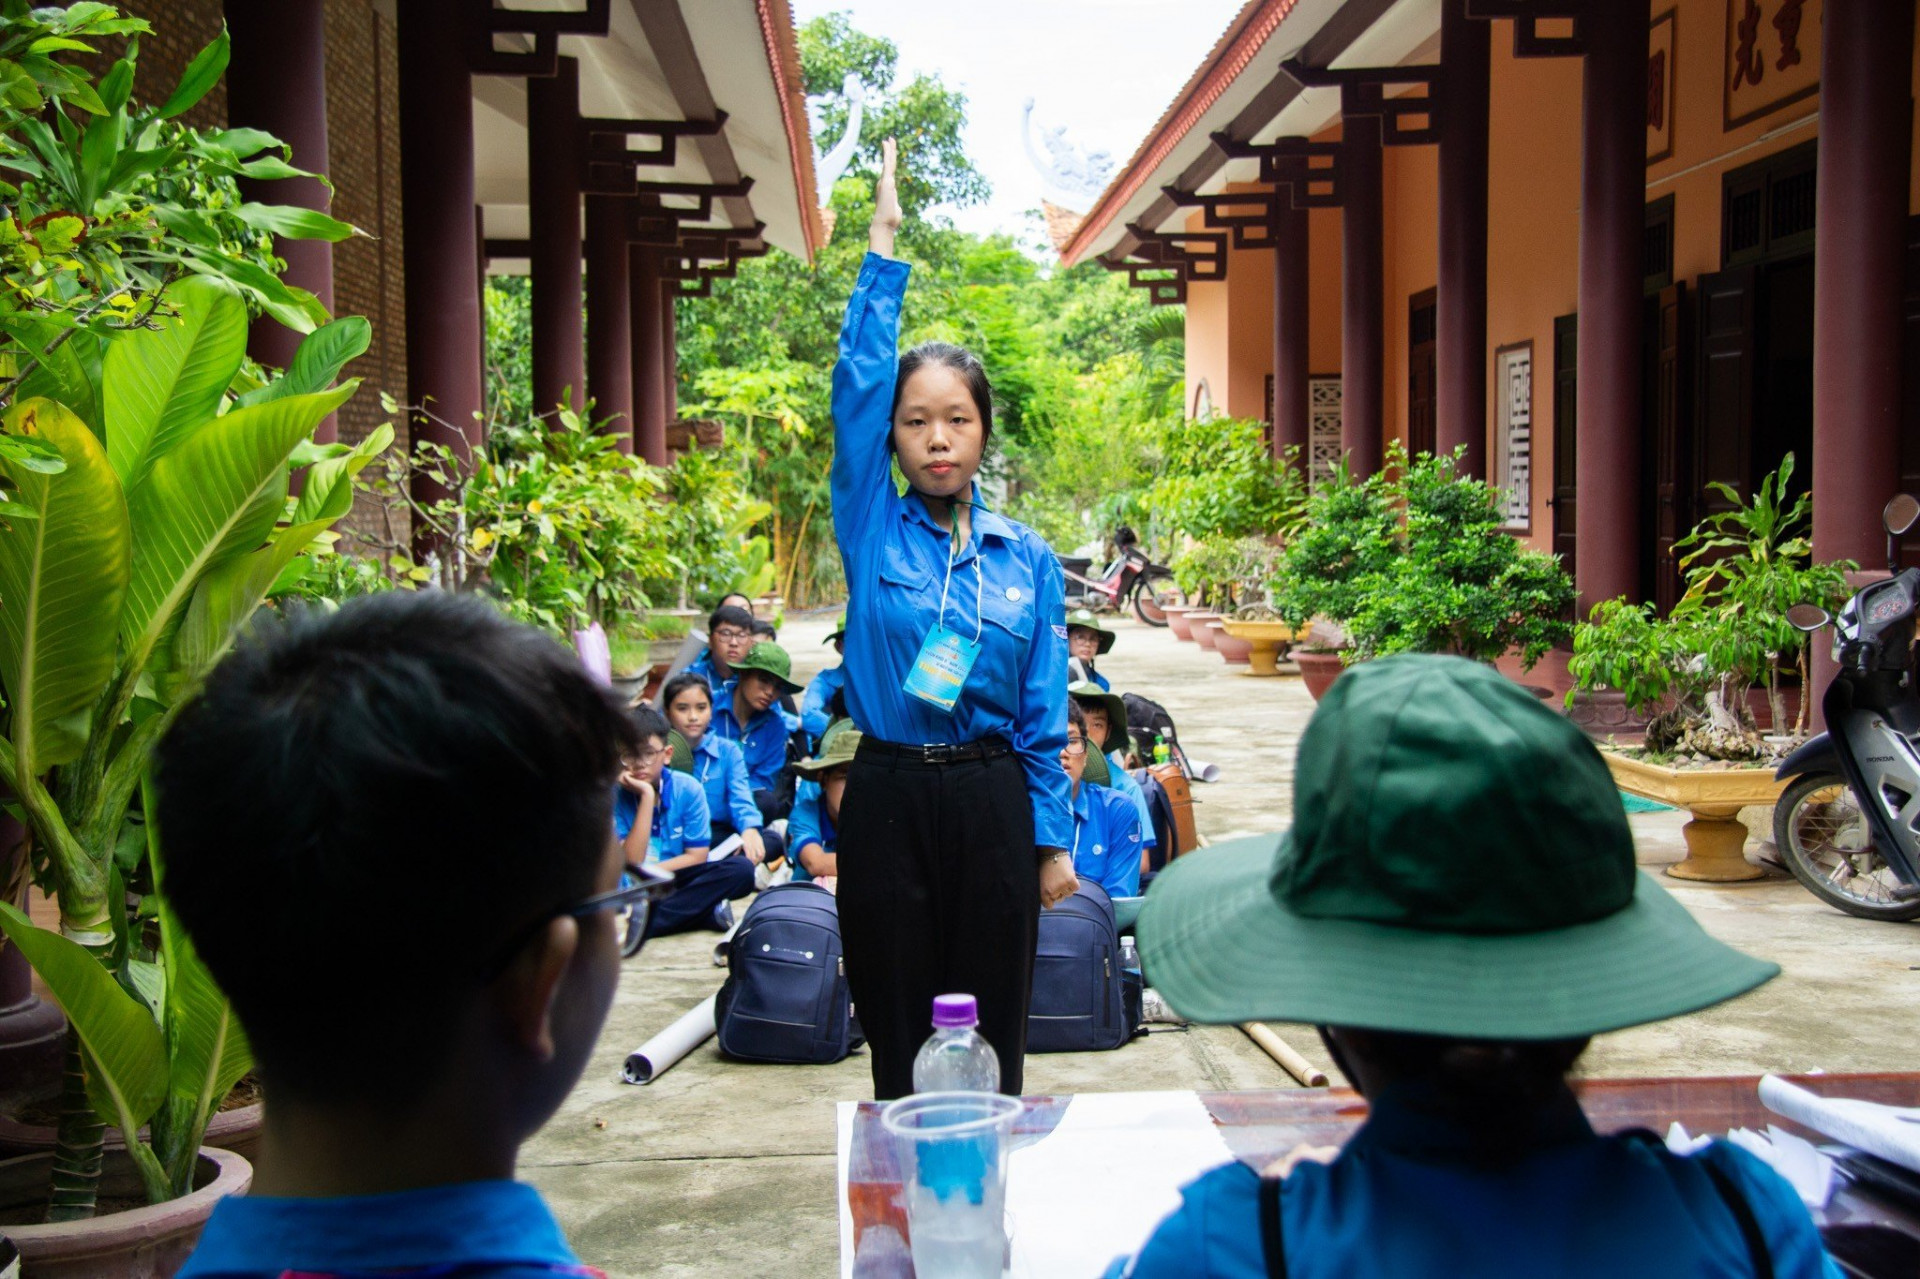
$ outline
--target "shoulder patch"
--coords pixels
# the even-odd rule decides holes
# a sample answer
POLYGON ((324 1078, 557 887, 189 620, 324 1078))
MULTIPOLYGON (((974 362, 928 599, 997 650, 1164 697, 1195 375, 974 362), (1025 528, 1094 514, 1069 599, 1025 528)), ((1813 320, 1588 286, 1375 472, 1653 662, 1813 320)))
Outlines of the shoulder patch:
POLYGON ((1063 624, 1053 624, 1052 629, 1056 636, 1063 641, 1068 638, 1068 628, 1063 624))

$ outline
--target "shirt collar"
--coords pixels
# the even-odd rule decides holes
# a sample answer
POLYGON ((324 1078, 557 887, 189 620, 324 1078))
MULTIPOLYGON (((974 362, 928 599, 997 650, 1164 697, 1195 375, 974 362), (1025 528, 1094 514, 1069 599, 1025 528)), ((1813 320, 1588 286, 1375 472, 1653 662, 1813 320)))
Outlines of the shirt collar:
POLYGON ((1072 809, 1075 818, 1080 821, 1087 821, 1090 816, 1090 792, 1093 784, 1083 778, 1073 790, 1072 809))
POLYGON ((697 756, 704 755, 717 760, 721 755, 721 749, 719 743, 721 739, 710 725, 708 730, 701 740, 700 744, 692 749, 692 753, 697 756))
POLYGON ((377 1271, 432 1266, 494 1264, 571 1266, 579 1264, 547 1207, 533 1187, 513 1181, 463 1182, 391 1194, 329 1198, 229 1197, 218 1202, 183 1276, 272 1273, 288 1270, 377 1271))
POLYGON ((1483 1133, 1442 1113, 1434 1086, 1419 1081, 1392 1085, 1370 1100, 1368 1121, 1348 1144, 1348 1150, 1380 1149, 1410 1158, 1443 1161, 1503 1162, 1544 1148, 1593 1139, 1594 1132, 1575 1098, 1566 1090, 1537 1115, 1532 1129, 1521 1141, 1510 1145, 1490 1144, 1483 1133))
MULTIPOLYGON (((972 528, 977 536, 989 536, 1009 541, 1016 540, 1016 535, 1009 521, 979 503, 979 489, 976 481, 971 493, 974 504, 971 508, 972 528)), ((906 517, 915 520, 944 539, 948 533, 934 521, 923 502, 910 489, 902 503, 906 517)))

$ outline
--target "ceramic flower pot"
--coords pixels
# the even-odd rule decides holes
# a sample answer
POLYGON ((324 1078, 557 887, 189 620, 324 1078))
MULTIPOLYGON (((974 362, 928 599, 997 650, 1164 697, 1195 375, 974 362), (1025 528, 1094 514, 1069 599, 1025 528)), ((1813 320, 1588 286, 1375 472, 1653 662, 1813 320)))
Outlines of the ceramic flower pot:
POLYGON ((1281 621, 1258 621, 1233 620, 1222 623, 1227 636, 1250 646, 1250 674, 1261 676, 1278 675, 1278 663, 1288 647, 1297 637, 1296 629, 1281 621))
POLYGON ((1305 685, 1316 702, 1320 700, 1346 668, 1340 652, 1320 652, 1296 650, 1292 655, 1301 672, 1305 685))
POLYGON ((1637 745, 1643 740, 1648 721, 1646 716, 1636 713, 1627 705, 1625 695, 1614 689, 1598 689, 1591 691, 1576 691, 1567 710, 1568 718, 1597 742, 1605 743, 1611 741, 1624 745, 1637 745))
MULTIPOLYGON (((194 1191, 179 1199, 105 1214, 82 1222, 6 1226, 6 1235, 20 1252, 23 1273, 38 1279, 169 1279, 184 1265, 217 1201, 229 1195, 244 1194, 252 1182, 252 1167, 245 1158, 230 1151, 202 1147, 194 1191)), ((54 1156, 49 1152, 0 1161, 0 1212, 37 1220, 47 1192, 54 1156)), ((123 1149, 106 1153, 99 1193, 110 1198, 142 1197, 140 1177, 123 1149)))
POLYGON ((1181 605, 1168 605, 1164 610, 1167 618, 1168 628, 1179 641, 1192 641, 1194 637, 1190 626, 1189 615, 1196 610, 1191 606, 1181 605))
POLYGON ((1222 620, 1220 615, 1209 611, 1188 612, 1186 619, 1193 641, 1203 649, 1210 651, 1214 650, 1216 633, 1209 630, 1209 624, 1222 620))
MULTIPOLYGON (((264 1103, 257 1103, 216 1113, 209 1119, 202 1145, 232 1151, 250 1160, 256 1151, 263 1127, 264 1103)), ((51 1151, 55 1144, 57 1130, 52 1126, 25 1124, 0 1114, 0 1159, 51 1151)), ((122 1148, 124 1141, 120 1129, 109 1127, 105 1135, 107 1149, 122 1148)))
POLYGON ((1208 630, 1214 634, 1211 646, 1228 665, 1247 665, 1251 661, 1252 641, 1231 634, 1227 629, 1227 623, 1223 620, 1208 623, 1208 630))

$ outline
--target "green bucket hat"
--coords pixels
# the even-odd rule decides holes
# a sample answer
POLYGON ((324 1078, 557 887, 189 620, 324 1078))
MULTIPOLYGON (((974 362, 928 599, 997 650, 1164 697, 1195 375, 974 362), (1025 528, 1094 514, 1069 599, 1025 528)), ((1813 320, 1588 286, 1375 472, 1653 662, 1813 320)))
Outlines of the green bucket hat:
POLYGON ((694 770, 692 749, 683 735, 677 730, 669 729, 667 741, 670 753, 669 768, 673 770, 691 774, 694 770))
POLYGON ((862 740, 863 736, 850 719, 843 718, 833 722, 823 733, 814 756, 797 762, 793 766, 797 773, 815 779, 832 769, 852 762, 862 740))
POLYGON ((1137 929, 1149 981, 1181 1015, 1198 1022, 1289 1021, 1471 1038, 1533 1040, 1578 1037, 1681 1015, 1730 999, 1776 976, 1779 968, 1713 940, 1669 893, 1636 869, 1630 830, 1608 769, 1582 731, 1491 668, 1459 658, 1408 654, 1350 667, 1321 702, 1300 743, 1294 790, 1295 825, 1283 835, 1238 839, 1173 862, 1147 895, 1137 929))
POLYGON ((1111 768, 1104 754, 1089 742, 1082 777, 1083 782, 1110 788, 1112 784, 1111 768))
POLYGON ((1077 681, 1068 685, 1067 693, 1085 709, 1100 709, 1105 711, 1108 719, 1108 741, 1101 744, 1103 750, 1120 749, 1111 744, 1116 735, 1124 741, 1127 734, 1127 719, 1125 703, 1119 695, 1103 690, 1096 684, 1089 681, 1077 681))
POLYGON ((783 692, 794 695, 803 691, 802 686, 791 681, 791 659, 785 649, 773 642, 763 641, 754 645, 743 660, 735 664, 733 669, 736 674, 747 671, 757 671, 773 676, 783 692))
POLYGON ((1094 613, 1085 608, 1080 608, 1068 613, 1064 624, 1068 629, 1083 628, 1097 632, 1099 637, 1097 651, 1098 655, 1104 655, 1112 649, 1117 637, 1116 633, 1104 627, 1094 613))
POLYGON ((847 628, 847 615, 843 612, 837 619, 835 629, 821 642, 826 643, 832 643, 843 638, 847 628))

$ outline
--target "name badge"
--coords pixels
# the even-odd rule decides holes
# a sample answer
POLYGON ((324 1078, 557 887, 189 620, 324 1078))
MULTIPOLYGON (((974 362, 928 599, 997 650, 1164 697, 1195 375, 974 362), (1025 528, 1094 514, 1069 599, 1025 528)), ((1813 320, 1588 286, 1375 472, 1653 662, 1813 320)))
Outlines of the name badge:
POLYGON ((946 713, 951 713, 977 659, 982 645, 967 639, 940 624, 929 633, 903 685, 908 694, 946 713))

